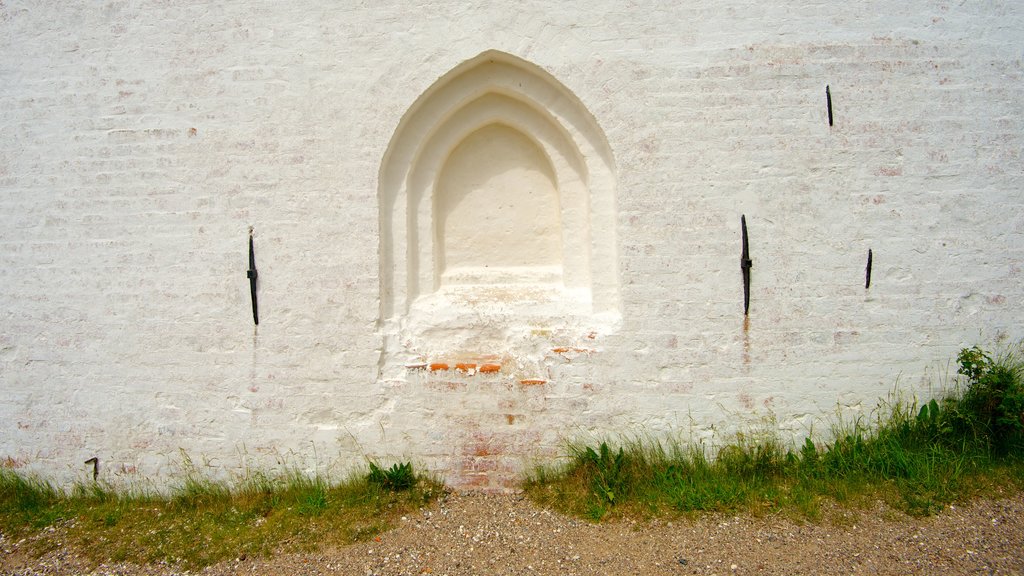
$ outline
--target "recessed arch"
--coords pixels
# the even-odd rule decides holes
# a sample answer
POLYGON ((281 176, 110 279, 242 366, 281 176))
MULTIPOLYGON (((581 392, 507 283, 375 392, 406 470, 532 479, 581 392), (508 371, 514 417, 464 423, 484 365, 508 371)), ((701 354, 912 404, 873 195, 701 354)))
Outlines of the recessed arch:
POLYGON ((496 122, 477 129, 462 139, 447 158, 439 172, 434 189, 435 285, 504 283, 527 280, 544 270, 548 282, 562 279, 563 262, 561 214, 556 174, 547 156, 534 141, 508 125, 496 122))
POLYGON ((446 286, 540 284, 564 289, 573 294, 572 313, 581 315, 618 310, 618 285, 615 244, 614 181, 611 154, 603 134, 594 119, 573 94, 547 72, 523 60, 501 52, 488 51, 456 67, 426 90, 402 117, 381 164, 379 187, 381 244, 381 312, 383 321, 408 314, 418 299, 434 294, 446 286), (507 221, 481 211, 496 202, 512 211, 507 221), (472 164, 483 162, 489 154, 503 155, 490 166, 473 168, 472 164), (531 223, 527 215, 532 208, 538 210, 538 221, 531 223), (455 197, 467 204, 452 204, 455 197))

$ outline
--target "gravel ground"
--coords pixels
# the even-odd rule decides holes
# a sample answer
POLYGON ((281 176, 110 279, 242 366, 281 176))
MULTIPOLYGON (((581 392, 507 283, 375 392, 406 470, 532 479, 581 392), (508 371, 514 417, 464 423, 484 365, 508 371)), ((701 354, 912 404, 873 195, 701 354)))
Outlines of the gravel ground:
MULTIPOLYGON (((517 495, 452 494, 430 507, 403 518, 398 527, 371 541, 313 554, 289 554, 267 559, 238 559, 210 567, 200 573, 211 576, 251 574, 266 575, 342 574, 347 575, 517 575, 540 574, 562 575, 813 574, 1024 574, 1024 494, 1001 500, 979 500, 968 505, 949 507, 937 516, 923 519, 910 518, 881 506, 867 510, 827 509, 820 524, 798 523, 783 518, 709 515, 694 519, 608 522, 596 525, 538 508, 517 495)), ((90 572, 72 550, 59 548, 39 559, 26 558, 16 543, 0 538, 4 574, 33 575, 51 574, 142 575, 185 574, 167 566, 103 565, 90 572)))

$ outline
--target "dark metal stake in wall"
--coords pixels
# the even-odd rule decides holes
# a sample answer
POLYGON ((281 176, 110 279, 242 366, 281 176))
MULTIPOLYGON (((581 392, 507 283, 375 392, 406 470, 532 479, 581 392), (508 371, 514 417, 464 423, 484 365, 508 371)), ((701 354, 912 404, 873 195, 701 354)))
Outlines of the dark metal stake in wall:
POLYGON ((826 97, 828 118, 829 126, 833 126, 833 119, 832 102, 829 85, 826 85, 826 97))
POLYGON ((871 248, 869 249, 867 259, 866 272, 865 289, 869 289, 871 283, 872 263, 873 257, 871 248))
POLYGON ((750 298, 750 270, 752 266, 752 261, 749 256, 748 234, 745 219, 745 215, 741 215, 742 244, 741 253, 741 269, 743 278, 744 300, 744 316, 748 315, 750 298))
POLYGON ((253 240, 253 231, 250 227, 248 248, 249 252, 249 268, 246 273, 250 283, 251 298, 253 318, 255 325, 259 325, 257 295, 257 279, 258 275, 255 264, 253 240))
POLYGON ((94 483, 98 478, 98 464, 99 462, 97 457, 93 457, 83 462, 88 465, 91 464, 93 468, 92 473, 93 473, 93 477, 94 483))

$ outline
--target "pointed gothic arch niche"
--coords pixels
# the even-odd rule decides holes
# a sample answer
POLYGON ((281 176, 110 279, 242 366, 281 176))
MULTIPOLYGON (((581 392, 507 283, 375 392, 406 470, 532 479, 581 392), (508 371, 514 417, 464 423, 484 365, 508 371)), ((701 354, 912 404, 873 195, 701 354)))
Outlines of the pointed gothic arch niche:
POLYGON ((488 51, 456 67, 424 92, 401 119, 382 162, 379 183, 381 246, 382 322, 423 314, 437 318, 440 301, 448 319, 466 314, 478 318, 499 303, 504 315, 570 317, 618 313, 618 287, 613 164, 609 147, 593 116, 569 90, 541 68, 502 52, 488 51))

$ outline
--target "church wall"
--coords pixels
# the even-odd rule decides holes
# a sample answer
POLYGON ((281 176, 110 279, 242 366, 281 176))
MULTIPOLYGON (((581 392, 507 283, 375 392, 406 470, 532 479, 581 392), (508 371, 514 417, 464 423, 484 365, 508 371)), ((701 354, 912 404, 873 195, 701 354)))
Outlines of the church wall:
POLYGON ((0 377, 0 456, 8 465, 69 481, 87 475, 83 460, 99 456, 105 480, 164 483, 181 471, 185 457, 215 477, 283 466, 340 474, 370 459, 413 461, 461 487, 506 488, 531 462, 560 454, 567 440, 646 436, 716 443, 738 429, 768 429, 792 440, 826 429, 829 417, 865 414, 894 387, 925 398, 953 380, 955 354, 963 345, 1004 345, 1024 338, 1024 243, 1021 6, 1012 2, 801 3, 523 2, 515 7, 457 2, 4 2, 0 2, 0 377), (446 74, 489 50, 533 65, 560 83, 600 129, 611 159, 610 222, 588 228, 595 238, 614 237, 598 271, 614 277, 613 303, 601 312, 545 321, 505 312, 505 328, 470 352, 449 344, 493 328, 489 323, 442 324, 439 310, 411 319, 384 311, 382 225, 381 170, 396 130, 417 99, 446 74), (740 253, 741 215, 747 220, 751 260, 750 311, 744 316, 740 253), (246 272, 250 228, 256 253, 260 323, 254 327, 246 272), (871 288, 864 288, 868 249, 873 255, 871 288), (825 87, 831 95, 834 124, 829 126, 825 87))

